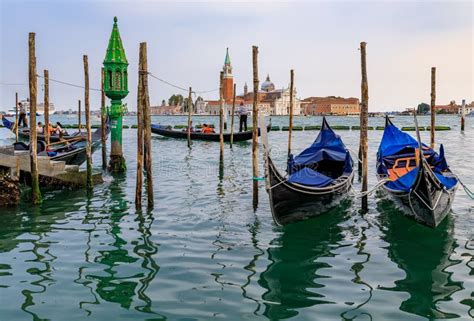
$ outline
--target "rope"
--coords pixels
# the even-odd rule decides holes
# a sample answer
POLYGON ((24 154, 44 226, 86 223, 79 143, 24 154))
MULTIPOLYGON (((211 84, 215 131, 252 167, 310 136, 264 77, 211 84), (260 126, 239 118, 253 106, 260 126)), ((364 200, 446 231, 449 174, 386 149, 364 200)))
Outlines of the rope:
POLYGON ((392 180, 389 179, 387 178, 381 180, 370 190, 363 192, 359 192, 359 193, 353 190, 352 191, 352 195, 356 198, 360 198, 371 195, 374 192, 381 187, 386 183, 392 180))
MULTIPOLYGON (((181 90, 185 92, 188 92, 189 90, 178 85, 172 83, 161 78, 156 76, 150 72, 148 72, 148 75, 153 78, 159 81, 177 89, 181 90)), ((220 89, 211 89, 213 90, 199 91, 194 91, 191 93, 198 94, 203 94, 217 91, 220 89)))
POLYGON ((461 180, 457 175, 453 173, 453 174, 459 182, 463 188, 465 192, 468 196, 469 197, 474 200, 474 192, 471 191, 461 180))
MULTIPOLYGON (((50 78, 49 79, 50 81, 58 83, 65 85, 66 85, 77 88, 85 89, 85 87, 83 86, 78 85, 62 81, 50 78)), ((101 92, 101 89, 89 88, 92 91, 97 91, 101 92)), ((36 76, 44 79, 44 76, 39 75, 37 74, 36 76)))

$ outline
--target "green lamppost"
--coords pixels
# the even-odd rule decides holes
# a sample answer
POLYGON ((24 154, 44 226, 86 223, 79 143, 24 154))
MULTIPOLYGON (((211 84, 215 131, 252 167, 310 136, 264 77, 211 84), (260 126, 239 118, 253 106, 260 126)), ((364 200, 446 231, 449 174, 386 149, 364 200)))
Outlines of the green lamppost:
POLYGON ((114 17, 114 23, 105 58, 103 63, 105 76, 104 79, 104 87, 105 95, 111 99, 111 106, 109 110, 109 114, 111 131, 111 148, 109 166, 110 172, 124 172, 126 169, 126 165, 122 150, 122 118, 124 110, 123 105, 121 100, 128 95, 128 77, 127 72, 128 62, 124 51, 117 24, 117 17, 114 17))

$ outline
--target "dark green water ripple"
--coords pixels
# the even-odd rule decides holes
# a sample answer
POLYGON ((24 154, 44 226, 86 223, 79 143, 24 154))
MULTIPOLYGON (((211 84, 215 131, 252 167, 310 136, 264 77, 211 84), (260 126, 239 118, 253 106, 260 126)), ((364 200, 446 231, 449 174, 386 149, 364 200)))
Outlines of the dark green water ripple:
MULTIPOLYGON (((318 218, 282 227, 277 226, 272 222, 266 191, 261 183, 259 208, 253 212, 251 189, 251 144, 236 143, 233 150, 226 149, 223 175, 219 171, 218 143, 195 142, 189 151, 186 142, 153 136, 154 206, 152 211, 134 209, 136 130, 124 129, 124 147, 128 170, 124 176, 105 176, 105 183, 96 187, 90 197, 82 190, 46 190, 44 205, 34 208, 26 202, 17 207, 0 209, 0 320, 210 320, 215 319, 238 320, 472 320, 474 313, 474 228, 473 203, 462 190, 458 191, 451 215, 435 230, 424 227, 403 216, 388 198, 380 193, 370 196, 368 213, 359 214, 359 199, 348 199, 330 212, 318 218)), ((471 164, 474 153, 474 124, 469 118, 466 133, 460 134, 458 117, 438 117, 439 124, 450 125, 453 130, 437 133, 437 142, 444 143, 450 166, 469 186, 474 186, 471 164)), ((287 132, 272 132, 269 137, 273 149, 272 154, 280 168, 284 167, 287 132)), ((374 130, 369 133, 370 169, 369 186, 376 184, 374 173, 375 154, 382 132, 374 130)), ((294 133, 294 150, 301 150, 315 139, 316 130, 294 133)), ((349 148, 357 149, 359 131, 339 131, 349 148)), ((185 117, 158 117, 154 120, 163 124, 185 124, 185 117)), ((296 125, 319 125, 320 117, 296 117, 296 125)), ((330 123, 336 125, 357 125, 357 118, 329 118, 330 123)), ((0 128, 0 145, 12 143, 12 134, 0 128)), ((393 121, 401 126, 412 126, 413 118, 401 117, 393 121)), ((197 117, 195 122, 218 122, 216 117, 197 117)), ((273 125, 283 126, 287 120, 279 117, 272 120, 273 125)), ((383 125, 383 119, 370 119, 370 126, 383 125)), ((100 167, 100 152, 94 155, 95 166, 100 167)), ((425 127, 429 119, 423 116, 420 121, 425 127)), ((133 124, 134 118, 126 118, 125 124, 133 124)), ((429 132, 422 132, 422 138, 427 140, 429 132)), ((355 182, 354 189, 360 189, 359 183, 355 182)))

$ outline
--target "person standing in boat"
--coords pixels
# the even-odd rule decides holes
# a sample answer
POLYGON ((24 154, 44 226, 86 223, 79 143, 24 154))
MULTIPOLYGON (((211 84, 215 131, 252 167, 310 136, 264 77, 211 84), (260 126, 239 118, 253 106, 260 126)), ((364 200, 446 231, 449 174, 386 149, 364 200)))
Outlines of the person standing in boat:
POLYGON ((28 127, 27 119, 26 114, 26 109, 22 103, 20 102, 18 103, 19 115, 18 125, 19 127, 22 123, 23 125, 23 127, 28 127))
POLYGON ((248 111, 246 107, 243 102, 241 102, 237 110, 237 113, 239 117, 239 132, 242 132, 244 126, 244 130, 247 131, 247 119, 248 111))

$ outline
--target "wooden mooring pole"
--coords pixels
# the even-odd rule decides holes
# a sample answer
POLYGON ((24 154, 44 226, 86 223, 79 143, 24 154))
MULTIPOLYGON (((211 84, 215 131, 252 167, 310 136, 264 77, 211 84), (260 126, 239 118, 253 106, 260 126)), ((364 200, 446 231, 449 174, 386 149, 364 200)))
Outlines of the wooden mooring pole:
POLYGON ((188 119, 187 138, 188 148, 191 148, 191 122, 192 124, 191 118, 193 105, 192 102, 192 87, 189 87, 188 104, 188 119))
POLYGON ((220 84, 219 97, 220 101, 219 118, 219 123, 220 153, 220 164, 222 164, 224 160, 224 123, 223 125, 224 119, 223 121, 224 113, 224 109, 223 88, 223 81, 224 73, 222 70, 220 73, 220 84))
MULTIPOLYGON (((361 61, 361 72, 362 76, 361 87, 361 101, 360 124, 360 146, 362 165, 362 193, 367 192, 368 188, 368 85, 366 65, 366 45, 365 41, 360 43, 361 61)), ((365 213, 368 209, 368 199, 367 195, 362 197, 362 209, 365 213)))
POLYGON ((30 117, 30 166, 32 193, 32 200, 33 204, 40 204, 42 200, 39 184, 39 179, 37 163, 37 139, 36 122, 37 88, 36 58, 35 51, 35 33, 29 33, 29 83, 30 117))
MULTIPOLYGON (((259 177, 258 160, 258 89, 259 85, 258 72, 258 47, 253 45, 252 50, 253 74, 253 96, 252 122, 253 126, 252 131, 252 161, 253 199, 253 205, 254 211, 258 206, 258 181, 259 177)), ((266 130, 263 127, 262 130, 266 130)))
POLYGON ((105 93, 104 89, 105 83, 104 85, 105 77, 105 71, 103 67, 101 70, 101 139, 102 161, 102 169, 105 170, 107 169, 107 165, 106 144, 106 113, 107 113, 105 105, 105 93))
POLYGON ((431 116, 430 137, 430 147, 433 149, 435 145, 435 118, 436 112, 435 108, 436 94, 436 67, 432 67, 431 70, 431 116))
POLYGON ((145 164, 145 168, 147 187, 147 200, 148 208, 152 208, 154 204, 153 185, 152 165, 152 161, 151 154, 152 156, 151 145, 151 122, 150 107, 148 85, 148 77, 147 54, 147 43, 143 41, 140 45, 140 50, 139 59, 141 63, 139 69, 142 73, 142 85, 143 89, 142 94, 143 107, 144 129, 144 144, 145 164))
MULTIPOLYGON (((144 158, 143 149, 143 110, 143 85, 142 81, 143 79, 142 75, 143 71, 141 70, 142 66, 142 62, 140 59, 139 64, 138 78, 137 101, 137 163, 135 200, 135 204, 137 209, 141 209, 142 203, 142 196, 143 174, 143 156, 144 158)), ((141 51, 141 44, 140 46, 140 53, 141 51)))
POLYGON ((462 100, 461 113, 461 131, 463 132, 465 129, 465 99, 462 100))
POLYGON ((295 70, 291 69, 290 74, 290 105, 289 120, 289 124, 288 145, 288 151, 287 156, 289 160, 291 153, 292 136, 293 122, 293 105, 294 79, 294 71, 295 70))
POLYGON ((44 129, 43 129, 46 145, 50 145, 49 119, 49 72, 48 70, 44 70, 44 124, 44 129))
POLYGON ((88 56, 84 54, 83 59, 84 67, 85 85, 84 100, 85 114, 87 137, 86 151, 87 163, 87 167, 86 186, 88 191, 91 191, 93 189, 92 168, 92 155, 91 146, 92 140, 90 120, 90 116, 89 93, 89 77, 88 56))
POLYGON ((230 141, 230 145, 231 149, 233 147, 234 123, 235 110, 236 98, 236 85, 234 82, 233 91, 233 97, 231 113, 231 124, 230 141))
POLYGON ((79 132, 81 132, 81 101, 79 98, 78 103, 78 124, 79 132))
POLYGON ((15 96, 15 102, 16 110, 15 108, 16 114, 16 123, 15 130, 16 142, 18 142, 18 135, 19 119, 18 120, 19 116, 18 104, 19 104, 18 98, 18 94, 16 91, 15 96))

